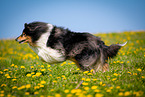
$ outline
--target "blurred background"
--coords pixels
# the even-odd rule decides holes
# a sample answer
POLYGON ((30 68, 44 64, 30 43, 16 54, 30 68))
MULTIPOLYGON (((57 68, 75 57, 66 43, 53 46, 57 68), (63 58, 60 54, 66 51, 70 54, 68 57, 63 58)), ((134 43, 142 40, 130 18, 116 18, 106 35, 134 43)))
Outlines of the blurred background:
POLYGON ((35 21, 40 21, 63 27, 68 28, 73 31, 81 32, 98 33, 118 32, 127 31, 145 30, 145 0, 0 0, 0 39, 10 38, 14 38, 21 34, 24 27, 24 23, 29 23, 35 21))

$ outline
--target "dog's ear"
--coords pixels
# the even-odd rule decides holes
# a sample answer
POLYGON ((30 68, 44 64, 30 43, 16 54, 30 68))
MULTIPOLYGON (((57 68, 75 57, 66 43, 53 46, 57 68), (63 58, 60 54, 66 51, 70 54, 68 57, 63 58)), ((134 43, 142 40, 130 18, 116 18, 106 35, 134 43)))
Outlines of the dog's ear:
POLYGON ((28 24, 26 22, 24 25, 25 29, 26 28, 28 24))

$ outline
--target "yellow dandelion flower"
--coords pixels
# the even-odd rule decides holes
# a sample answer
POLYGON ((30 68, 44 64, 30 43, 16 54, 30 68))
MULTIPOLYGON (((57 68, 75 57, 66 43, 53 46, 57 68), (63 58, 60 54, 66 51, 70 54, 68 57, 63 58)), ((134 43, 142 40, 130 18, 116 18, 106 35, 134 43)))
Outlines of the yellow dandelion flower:
POLYGON ((49 90, 52 91, 54 91, 54 89, 49 90))
POLYGON ((97 89, 98 86, 92 86, 91 89, 97 89))
POLYGON ((8 69, 4 69, 3 71, 8 71, 8 69))
POLYGON ((18 66, 16 65, 13 67, 18 68, 18 66))
POLYGON ((88 85, 88 83, 84 82, 83 81, 82 85, 88 85))
POLYGON ((66 93, 69 93, 69 90, 67 89, 63 91, 66 93))
POLYGON ((98 94, 98 93, 94 96, 97 97, 103 97, 105 95, 101 94, 98 94))
POLYGON ((12 89, 16 89, 17 87, 18 86, 13 86, 12 89))
POLYGON ((0 70, 0 74, 3 74, 2 70, 1 72, 0 70))
POLYGON ((34 91, 34 95, 38 94, 40 93, 36 91, 35 93, 34 91))
POLYGON ((117 95, 122 96, 124 95, 123 92, 121 92, 117 95))
POLYGON ((48 68, 52 66, 51 65, 47 65, 48 68))
POLYGON ((118 80, 117 79, 117 78, 113 78, 112 81, 118 80))
POLYGON ((85 71, 82 73, 86 74, 90 71, 85 71))
POLYGON ((94 75, 92 73, 88 73, 87 75, 94 75))
POLYGON ((39 83, 44 84, 46 83, 46 81, 42 81, 39 83))
POLYGON ((119 76, 117 75, 119 74, 115 73, 112 75, 119 76))
POLYGON ((118 89, 121 87, 119 86, 115 87, 118 89))
POLYGON ((18 79, 12 79, 12 81, 16 81, 18 79))
POLYGON ((86 81, 91 81, 91 79, 87 78, 86 81))
POLYGON ((34 66, 31 66, 31 68, 34 68, 34 66))
POLYGON ((2 84, 1 87, 5 87, 6 85, 7 84, 2 84))
POLYGON ((21 66, 22 69, 25 69, 25 66, 21 66))
POLYGON ((5 74, 6 77, 10 75, 9 74, 5 74))
POLYGON ((39 77, 42 73, 41 72, 37 72, 36 75, 37 76, 39 77))
POLYGON ((34 86, 34 88, 35 90, 41 88, 38 86, 34 86))
POLYGON ((3 97, 4 95, 5 94, 0 94, 0 97, 3 97))
POLYGON ((85 97, 92 97, 94 96, 90 94, 85 97))
POLYGON ((93 81, 97 81, 97 79, 92 79, 93 81))
POLYGON ((55 94, 55 97, 61 97, 61 95, 59 94, 55 94))
POLYGON ((80 70, 80 68, 75 69, 78 70, 80 70))
POLYGON ((14 64, 12 64, 11 67, 14 67, 14 64))
POLYGON ((52 76, 52 74, 49 74, 49 76, 52 76))
POLYGON ((25 92, 25 95, 29 95, 30 93, 29 92, 25 92))
POLYGON ((85 78, 82 78, 83 81, 85 81, 85 78))
POLYGON ((7 78, 12 78, 9 76, 7 76, 7 78))
POLYGON ((25 86, 27 89, 31 87, 31 84, 28 84, 25 86))
POLYGON ((67 96, 65 97, 73 97, 72 94, 67 94, 67 96))
POLYGON ((42 72, 46 71, 46 69, 41 69, 42 72))
POLYGON ((111 89, 107 89, 106 92, 111 92, 111 89))
POLYGON ((102 83, 104 82, 100 82, 100 85, 104 84, 102 83))
POLYGON ((95 89, 94 92, 100 92, 100 90, 99 89, 95 89))
POLYGON ((131 93, 128 91, 127 90, 124 94, 124 96, 129 96, 131 93))
POLYGON ((41 88, 45 86, 41 84, 40 85, 41 88))
POLYGON ((137 70, 141 72, 143 70, 139 68, 137 70))
POLYGON ((53 83, 57 83, 58 82, 54 80, 53 83))
POLYGON ((31 77, 31 74, 28 74, 25 76, 30 77, 31 77))
POLYGON ((2 93, 3 95, 4 91, 0 91, 0 93, 2 93))
POLYGON ((87 90, 85 91, 89 90, 89 87, 84 87, 84 90, 87 90))

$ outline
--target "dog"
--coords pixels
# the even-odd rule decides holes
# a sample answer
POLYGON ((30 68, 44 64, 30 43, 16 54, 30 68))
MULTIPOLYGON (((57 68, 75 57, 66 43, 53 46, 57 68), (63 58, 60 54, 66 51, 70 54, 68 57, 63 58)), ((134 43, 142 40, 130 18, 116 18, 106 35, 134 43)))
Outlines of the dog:
POLYGON ((39 59, 50 64, 66 61, 64 60, 70 60, 76 63, 77 67, 84 71, 95 70, 92 72, 96 72, 100 71, 104 72, 109 70, 109 64, 104 60, 107 60, 109 57, 112 58, 116 55, 120 48, 126 44, 127 42, 123 44, 113 44, 109 46, 105 45, 105 44, 100 38, 88 33, 82 33, 70 31, 69 29, 66 29, 62 27, 58 27, 54 25, 48 23, 40 22, 33 22, 28 24, 26 23, 24 24, 24 28, 22 34, 18 37, 15 40, 19 42, 20 43, 28 43, 30 47, 39 57, 39 59))

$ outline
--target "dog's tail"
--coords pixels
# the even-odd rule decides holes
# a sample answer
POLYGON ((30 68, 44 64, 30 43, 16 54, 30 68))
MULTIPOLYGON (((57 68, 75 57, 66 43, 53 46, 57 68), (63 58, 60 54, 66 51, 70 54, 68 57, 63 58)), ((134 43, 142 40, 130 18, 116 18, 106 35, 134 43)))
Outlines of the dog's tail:
POLYGON ((115 55, 116 57, 116 55, 121 47, 125 45, 126 45, 127 42, 126 42, 122 44, 113 44, 109 46, 103 47, 103 51, 105 59, 108 59, 108 57, 113 58, 115 55))

